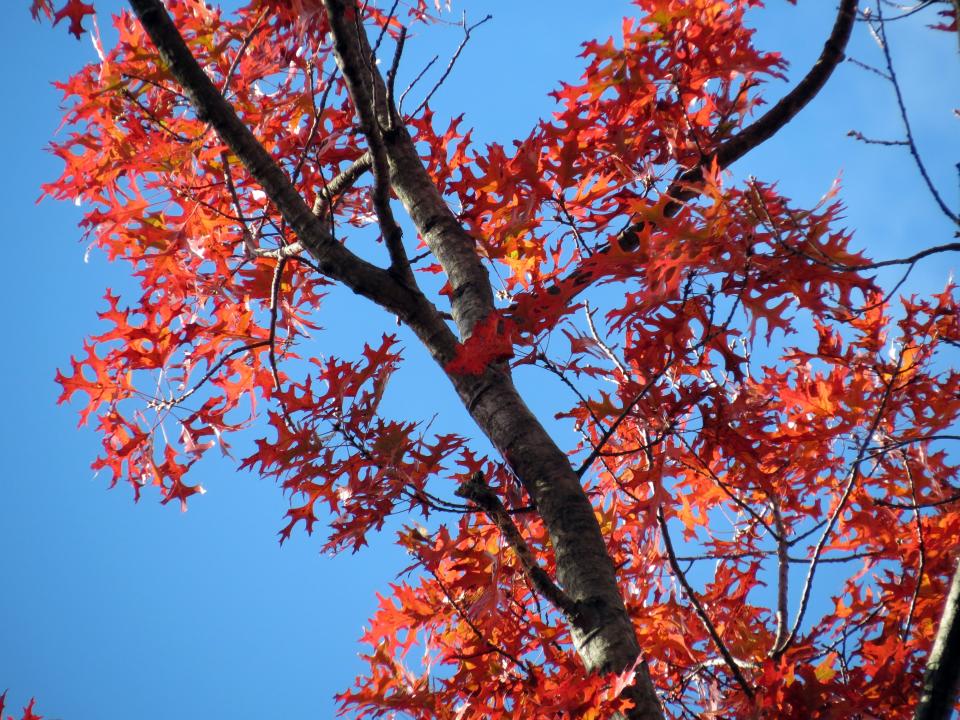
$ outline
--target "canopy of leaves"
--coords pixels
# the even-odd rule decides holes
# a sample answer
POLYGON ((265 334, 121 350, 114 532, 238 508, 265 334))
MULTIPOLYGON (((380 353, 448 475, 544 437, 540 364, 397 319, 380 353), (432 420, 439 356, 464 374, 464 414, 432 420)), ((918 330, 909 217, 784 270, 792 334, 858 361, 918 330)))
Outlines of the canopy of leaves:
MULTIPOLYGON (((494 364, 539 366, 575 390, 562 417, 581 438, 565 448, 580 470, 666 711, 728 717, 907 717, 934 634, 960 533, 958 470, 945 446, 960 409, 960 375, 943 356, 960 342, 956 290, 893 301, 872 279, 869 260, 852 245, 834 189, 815 207, 799 207, 767 181, 730 182, 717 165, 705 164, 695 199, 674 213, 664 190, 741 130, 761 105, 763 83, 784 73, 783 59, 755 47, 745 17, 758 0, 637 0, 618 37, 584 43, 584 76, 558 84, 553 112, 510 146, 477 144, 462 118, 437 119, 427 103, 403 116, 431 175, 499 283, 497 308, 437 373, 477 374, 494 364), (848 570, 819 614, 808 612, 819 566, 829 561, 848 570), (635 227, 632 245, 619 241, 626 226, 635 227)), ((127 263, 141 287, 136 297, 106 293, 101 329, 58 376, 64 402, 78 399, 81 423, 96 422, 104 447, 93 467, 139 495, 147 485, 181 506, 200 491, 191 467, 213 448, 229 453, 231 433, 254 426, 263 435, 239 465, 275 479, 292 499, 280 541, 329 517, 325 548, 358 550, 396 512, 417 512, 431 520, 408 525, 397 540, 412 556, 411 575, 389 586, 362 639, 369 670, 338 698, 354 717, 476 718, 605 716, 629 704, 619 696, 633 671, 611 676, 585 674, 559 612, 544 602, 493 521, 452 497, 456 486, 480 471, 519 525, 529 550, 547 574, 554 571, 549 535, 509 470, 480 443, 433 427, 428 418, 386 417, 380 404, 403 357, 398 336, 371 337, 358 357, 338 357, 310 340, 323 321, 329 281, 308 258, 293 251, 297 239, 261 189, 172 80, 137 21, 126 13, 115 19, 119 40, 93 63, 62 83, 69 135, 52 146, 65 168, 44 193, 83 204, 85 235, 111 259, 127 263)), ((335 70, 329 24, 318 0, 253 0, 230 17, 199 0, 166 3, 192 53, 258 139, 345 246, 363 257, 385 255, 380 237, 368 230, 376 186, 362 179, 333 196, 328 190, 367 154, 343 77, 335 70)), ((369 2, 362 18, 386 63, 402 24, 447 22, 439 7, 402 2, 402 16, 369 2)), ((34 0, 33 8, 81 33, 87 3, 34 0)), ((426 278, 442 270, 427 253, 426 278)))

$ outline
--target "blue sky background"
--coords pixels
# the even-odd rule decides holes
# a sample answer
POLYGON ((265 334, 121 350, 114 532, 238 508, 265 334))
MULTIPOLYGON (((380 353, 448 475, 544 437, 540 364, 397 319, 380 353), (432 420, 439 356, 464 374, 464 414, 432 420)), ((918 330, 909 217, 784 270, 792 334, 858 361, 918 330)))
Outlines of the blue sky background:
MULTIPOLYGON (((97 252, 85 263, 75 206, 48 201, 35 205, 40 183, 56 178, 60 164, 42 149, 60 123, 59 96, 48 82, 95 58, 91 44, 30 20, 27 0, 9 0, 0 38, 6 110, 0 115, 5 164, 0 184, 7 235, 7 270, 0 286, 5 314, 0 374, 0 685, 17 708, 36 695, 41 714, 66 720, 200 718, 324 718, 333 716, 332 694, 349 686, 359 667, 356 640, 375 603, 375 596, 407 562, 385 533, 357 556, 320 556, 321 540, 298 533, 282 549, 275 541, 287 503, 275 485, 211 457, 192 476, 209 490, 184 513, 158 504, 154 493, 135 506, 127 487, 111 492, 88 468, 100 445, 90 429, 77 430, 74 411, 57 406, 53 375, 96 327, 105 287, 124 288, 125 267, 109 267, 97 252)), ((849 65, 841 67, 825 92, 779 136, 736 166, 735 173, 775 181, 801 205, 815 202, 841 170, 850 226, 856 228, 856 244, 880 260, 951 240, 951 230, 929 198, 903 149, 868 147, 844 137, 852 127, 879 139, 901 137, 892 94, 882 81, 849 65)), ((593 36, 617 35, 626 2, 454 0, 475 19, 490 11, 496 18, 478 33, 434 105, 439 118, 464 112, 478 142, 522 136, 552 105, 546 94, 558 81, 579 75, 578 42, 593 36)), ((920 147, 948 203, 957 203, 958 119, 950 113, 960 104, 956 36, 924 30, 923 16, 890 29, 899 71, 920 147)), ((754 13, 762 47, 780 49, 792 63, 791 77, 807 70, 832 22, 832 3, 771 1, 770 10, 754 13)), ((422 354, 411 347, 411 358, 390 402, 395 410, 413 409, 420 418, 439 411, 450 428, 473 432, 448 388, 422 354)), ((328 323, 328 342, 343 343, 347 357, 390 325, 352 301, 328 323)), ((917 269, 904 292, 939 291, 958 261, 942 255, 917 269)), ((556 389, 544 374, 521 375, 525 389, 546 413, 556 389)), ((859 26, 850 53, 870 63, 881 61, 863 25, 859 26)), ((438 51, 434 39, 408 45, 410 60, 438 51)), ((101 27, 107 32, 106 15, 121 5, 117 0, 98 0, 101 27)), ((818 589, 829 594, 830 575, 821 574, 818 589)), ((450 31, 441 42, 455 44, 460 38, 450 31)))

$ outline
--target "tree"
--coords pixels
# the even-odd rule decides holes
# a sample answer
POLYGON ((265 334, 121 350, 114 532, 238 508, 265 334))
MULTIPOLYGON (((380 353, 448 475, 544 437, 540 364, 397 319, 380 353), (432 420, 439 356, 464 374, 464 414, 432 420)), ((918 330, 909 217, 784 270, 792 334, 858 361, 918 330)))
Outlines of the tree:
MULTIPOLYGON (((373 7, 348 0, 256 0, 230 18, 196 0, 131 0, 117 46, 64 84, 72 135, 54 147, 66 170, 45 192, 86 203, 85 230, 110 257, 131 262, 143 293, 132 305, 108 292, 107 325, 61 375, 64 401, 83 394, 82 422, 96 416, 105 447, 93 466, 140 492, 148 484, 182 505, 201 489, 186 478, 194 462, 258 416, 268 428, 243 465, 278 480, 293 500, 281 538, 331 512, 327 549, 356 549, 396 511, 421 513, 427 526, 409 524, 398 539, 414 558, 410 578, 392 586, 364 637, 370 671, 339 698, 357 716, 655 718, 704 712, 737 717, 904 717, 919 699, 923 672, 956 562, 956 469, 944 447, 960 406, 960 377, 942 357, 960 339, 954 290, 897 302, 870 277, 877 268, 959 248, 954 243, 875 263, 851 249, 835 193, 813 208, 798 208, 767 182, 727 180, 724 170, 774 135, 820 91, 841 59, 858 10, 843 0, 817 63, 782 100, 760 113, 762 84, 785 67, 778 55, 754 49, 744 15, 755 2, 640 0, 620 42, 587 42, 585 76, 555 92, 557 112, 512 147, 475 147, 461 120, 434 119, 429 104, 457 60, 428 82, 403 64, 408 29, 437 19, 425 2, 373 7), (400 358, 400 335, 425 346, 494 450, 412 418, 385 418, 379 408, 400 358), (359 359, 320 358, 306 334, 322 320, 323 293, 335 282, 394 314, 398 328, 369 343, 359 359), (536 366, 560 379, 576 402, 564 415, 580 435, 579 443, 563 448, 549 435, 512 382, 518 366, 536 366), (860 563, 821 618, 808 617, 816 573, 826 563, 860 563), (798 590, 790 565, 804 568, 798 590)), ((34 0, 32 8, 80 33, 89 3, 34 0)), ((954 225, 958 218, 930 182, 933 199, 954 225)), ((883 40, 882 14, 865 18, 883 40)), ((898 89, 888 52, 887 79, 898 89)))

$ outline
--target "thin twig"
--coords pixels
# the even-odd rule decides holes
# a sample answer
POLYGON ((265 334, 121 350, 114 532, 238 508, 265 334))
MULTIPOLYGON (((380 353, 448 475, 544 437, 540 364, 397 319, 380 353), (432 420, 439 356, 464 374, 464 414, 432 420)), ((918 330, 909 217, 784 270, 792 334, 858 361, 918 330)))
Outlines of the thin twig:
POLYGON ((917 535, 919 558, 916 581, 909 608, 907 617, 902 630, 901 638, 906 641, 909 636, 910 630, 913 620, 917 602, 922 584, 926 566, 926 547, 922 516, 917 505, 917 496, 915 479, 907 457, 905 453, 900 453, 910 486, 913 503, 915 507, 913 511, 917 535))
POLYGON ((334 86, 334 77, 335 71, 330 74, 318 108, 315 102, 315 95, 313 85, 313 75, 312 70, 308 70, 309 87, 308 91, 313 105, 313 114, 310 128, 302 150, 291 175, 291 183, 296 185, 301 171, 320 126, 323 113, 330 94, 334 86))
POLYGON ((893 86, 910 153, 930 193, 941 210, 954 224, 960 225, 960 217, 946 205, 932 181, 921 158, 913 136, 908 114, 894 67, 887 37, 882 11, 882 4, 877 3, 877 31, 881 40, 880 46, 885 60, 887 71, 890 77, 890 82, 893 86))
POLYGON ((894 509, 907 510, 916 510, 937 507, 958 501, 960 498, 960 493, 950 497, 935 501, 917 502, 916 500, 912 503, 908 504, 904 503, 899 503, 877 499, 873 499, 876 504, 894 509))
POLYGON ((155 125, 168 134, 177 142, 184 144, 188 144, 194 141, 192 139, 172 129, 147 106, 139 100, 129 88, 125 88, 120 92, 124 97, 135 104, 155 125))
POLYGON ((581 233, 578 228, 575 220, 567 208, 562 194, 553 199, 557 206, 559 212, 563 217, 559 216, 555 219, 562 224, 570 228, 581 254, 588 257, 592 254, 592 250, 586 244, 581 233))
MULTIPOLYGON (((755 182, 751 180, 752 200, 756 203, 752 209, 763 214, 765 224, 776 237, 777 244, 789 252, 829 269, 841 272, 856 272, 900 265, 909 265, 907 275, 918 261, 935 254, 960 251, 960 242, 947 243, 926 248, 910 256, 854 265, 838 262, 813 246, 822 257, 817 257, 802 249, 791 245, 784 239, 782 230, 771 214, 766 200, 755 182)), ((906 274, 895 287, 894 291, 906 280, 906 274)), ((802 227, 794 227, 798 231, 802 231, 802 227)))
POLYGON ((611 361, 615 364, 625 378, 630 376, 627 368, 621 359, 613 351, 606 342, 601 339, 593 320, 591 307, 588 302, 584 301, 584 309, 586 321, 591 334, 594 340, 611 361))
POLYGON ((439 59, 439 55, 435 55, 426 64, 403 92, 400 97, 398 111, 403 117, 403 104, 405 99, 408 94, 417 84, 429 70, 435 62, 439 59))
POLYGON ((601 435, 596 445, 592 451, 579 467, 576 472, 578 477, 582 477, 598 457, 603 448, 619 427, 633 411, 647 393, 663 376, 672 365, 673 359, 671 358, 660 371, 655 374, 637 393, 631 401, 627 403, 616 419, 601 435))
POLYGON ((232 177, 229 160, 229 156, 226 150, 222 150, 220 154, 226 184, 237 214, 239 221, 246 230, 247 225, 247 221, 244 216, 238 193, 232 177))
POLYGON ((846 61, 862 69, 872 73, 888 81, 890 79, 888 75, 880 70, 871 65, 860 61, 848 55, 846 61))
MULTIPOLYGON (((388 71, 386 76, 387 88, 387 107, 391 109, 395 108, 395 82, 407 34, 407 27, 401 26, 400 34, 397 40, 395 52, 391 66, 388 71)), ((388 118, 388 129, 393 129, 395 117, 395 113, 391 112, 388 118)))
POLYGON ((487 638, 483 634, 466 612, 462 608, 436 573, 425 565, 421 559, 421 563, 430 573, 457 614, 465 623, 480 641, 484 644, 493 652, 508 660, 518 667, 523 669, 529 677, 533 678, 533 672, 530 666, 522 662, 515 656, 487 638))
POLYGON ((804 583, 799 608, 789 635, 774 657, 779 657, 790 646, 797 636, 807 608, 819 559, 836 523, 844 509, 860 474, 860 464, 865 461, 868 444, 881 423, 896 380, 900 373, 902 362, 902 354, 898 360, 896 369, 886 384, 884 392, 870 427, 848 472, 848 478, 838 503, 830 515, 826 525, 815 547, 804 583))
POLYGON ((597 428, 602 432, 605 428, 603 423, 594 412, 587 397, 586 397, 556 364, 552 362, 544 352, 538 351, 536 355, 536 360, 540 362, 544 368, 556 375, 564 385, 566 385, 579 400, 581 404, 587 411, 597 428))
POLYGON ((726 646, 680 566, 676 556, 661 505, 657 510, 657 520, 667 553, 670 566, 681 585, 697 616, 704 626, 733 676, 744 692, 750 699, 754 699, 754 692, 741 672, 739 665, 726 646))
MULTIPOLYGON (((899 6, 905 11, 899 15, 877 20, 879 22, 889 23, 907 18, 940 1, 941 0, 923 0, 916 5, 910 8, 905 8, 905 6, 899 6)), ((858 22, 872 22, 876 19, 869 16, 858 18, 858 22)))
POLYGON ((225 95, 229 87, 233 75, 240 62, 242 57, 255 36, 260 31, 263 21, 267 14, 267 8, 265 7, 257 18, 253 26, 244 38, 225 76, 220 91, 221 95, 225 95))
MULTIPOLYGON (((399 4, 399 0, 395 0, 387 14, 387 18, 381 27, 376 40, 371 49, 371 59, 376 60, 376 55, 391 23, 395 20, 396 10, 399 4)), ((366 9, 366 1, 362 11, 356 14, 358 24, 363 13, 366 9)))
MULTIPOLYGON (((681 556, 677 556, 678 561, 685 562, 693 562, 704 561, 715 562, 719 560, 742 560, 746 558, 764 558, 774 554, 775 550, 753 550, 733 553, 719 553, 681 556)), ((821 557, 820 563, 844 563, 879 556, 879 551, 866 551, 851 553, 844 556, 831 558, 821 557)), ((808 564, 810 559, 791 556, 787 556, 787 562, 795 564, 808 564)))
POLYGON ((167 400, 155 399, 147 403, 147 408, 160 410, 172 408, 179 405, 195 393, 220 370, 229 359, 243 352, 266 346, 270 343, 267 339, 238 347, 224 354, 204 375, 195 385, 178 397, 167 400))
POLYGON ((274 270, 271 284, 269 334, 268 338, 269 344, 269 363, 277 391, 281 390, 281 383, 278 371, 276 355, 276 335, 278 315, 278 306, 279 292, 284 268, 288 257, 280 257, 274 270))
POLYGON ((886 140, 869 138, 859 131, 855 130, 849 130, 846 136, 869 145, 892 146, 909 146, 909 142, 905 140, 886 140))
POLYGON ((455 64, 470 38, 472 31, 492 19, 493 15, 489 14, 473 25, 467 26, 464 18, 463 24, 464 30, 464 37, 451 58, 444 72, 413 113, 412 116, 419 114, 426 106, 431 98, 447 79, 455 64))

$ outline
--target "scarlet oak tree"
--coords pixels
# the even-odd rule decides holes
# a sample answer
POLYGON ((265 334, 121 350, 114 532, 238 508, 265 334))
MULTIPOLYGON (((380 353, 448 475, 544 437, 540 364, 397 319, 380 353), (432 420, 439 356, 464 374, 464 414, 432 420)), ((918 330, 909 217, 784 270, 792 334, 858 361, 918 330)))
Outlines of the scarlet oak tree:
MULTIPOLYGON (((780 101, 761 113, 762 83, 784 72, 781 56, 756 49, 744 18, 758 0, 636 0, 619 39, 584 43, 584 76, 557 89, 555 112, 510 146, 474 144, 461 118, 436 118, 429 103, 453 70, 409 67, 403 55, 409 27, 447 22, 439 4, 342 0, 254 0, 230 17, 198 0, 130 0, 131 13, 117 17, 118 43, 93 63, 62 84, 72 133, 53 147, 66 166, 46 194, 83 202, 85 232, 110 258, 129 262, 143 292, 138 299, 106 294, 105 327, 59 377, 64 402, 82 394, 81 421, 95 418, 104 441, 95 469, 181 504, 201 490, 187 475, 198 458, 256 420, 267 427, 243 466, 277 480, 293 499, 281 540, 329 515, 326 549, 357 549, 397 511, 428 516, 430 529, 412 522, 398 536, 415 561, 407 580, 391 584, 364 637, 368 670, 338 700, 356 717, 477 718, 518 717, 907 717, 913 713, 955 565, 960 489, 946 443, 960 407, 960 376, 941 357, 960 337, 955 291, 895 302, 871 277, 879 265, 853 249, 833 192, 814 208, 799 208, 767 181, 731 182, 723 170, 775 134, 820 91, 843 56, 858 12, 854 1, 842 0, 816 66, 780 101), (386 418, 380 405, 401 359, 400 332, 427 348, 496 454, 465 437, 436 431, 420 418, 386 418), (392 313, 402 328, 370 339, 358 358, 321 356, 308 335, 324 318, 324 292, 335 282, 392 313), (517 365, 537 366, 568 389, 573 403, 562 415, 580 439, 562 447, 547 433, 512 381, 517 365), (850 569, 823 610, 810 608, 824 562, 850 569)), ((89 3, 33 0, 32 8, 81 33, 89 3)), ((951 699, 949 674, 932 672, 926 689, 951 699)), ((923 255, 958 248, 948 244, 896 262, 912 266, 923 255)), ((930 184, 942 212, 958 219, 930 184)), ((866 16, 882 38, 883 17, 866 16)), ((941 29, 954 30, 950 4, 941 29)))

